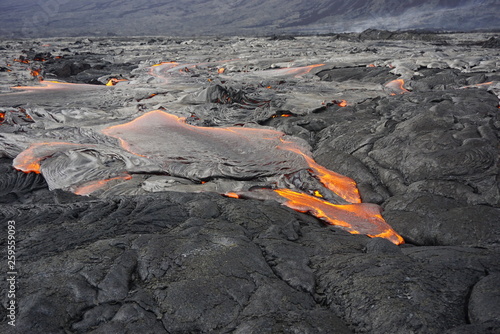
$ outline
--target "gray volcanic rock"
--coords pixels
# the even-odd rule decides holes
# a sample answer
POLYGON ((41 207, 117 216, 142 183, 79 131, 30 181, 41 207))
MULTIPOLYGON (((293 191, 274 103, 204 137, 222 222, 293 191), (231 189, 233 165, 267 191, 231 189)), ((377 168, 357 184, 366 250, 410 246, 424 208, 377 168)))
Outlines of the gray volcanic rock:
MULTIPOLYGON (((498 251, 461 247, 416 247, 404 248, 375 246, 379 241, 362 236, 354 236, 320 224, 309 217, 272 203, 227 199, 214 194, 193 194, 172 193, 150 196, 109 200, 75 197, 54 209, 54 204, 18 205, 0 208, 2 219, 16 216, 19 254, 23 262, 23 277, 19 282, 19 301, 18 328, 22 332, 84 332, 137 331, 152 327, 156 333, 226 331, 271 333, 296 330, 306 333, 350 333, 335 315, 340 315, 358 331, 404 333, 408 331, 438 333, 448 328, 464 325, 464 308, 470 287, 479 282, 473 293, 474 310, 488 300, 481 297, 480 286, 487 286, 480 279, 488 272, 499 272, 498 251), (212 214, 197 213, 190 209, 196 206, 213 207, 212 214), (412 312, 395 312, 395 307, 412 312)), ((2 323, 2 331, 8 330, 8 324, 2 323)))
POLYGON ((358 68, 341 68, 321 71, 316 74, 323 80, 328 81, 332 81, 343 82, 349 80, 361 80, 381 84, 383 84, 395 79, 398 77, 390 73, 390 69, 377 67, 362 67, 358 68))
MULTIPOLYGON (((39 209, 23 214, 2 209, 2 218, 15 214, 18 222, 18 233, 26 235, 19 243, 19 257, 23 257, 24 271, 34 278, 39 274, 50 276, 50 280, 37 283, 25 278, 20 284, 18 327, 22 332, 60 332, 66 330, 77 333, 153 329, 158 333, 169 332, 247 331, 279 332, 293 329, 311 333, 335 331, 341 333, 350 333, 333 313, 318 305, 310 294, 297 287, 290 286, 281 277, 289 265, 275 271, 263 251, 265 240, 272 237, 266 231, 283 231, 282 237, 273 233, 272 239, 297 236, 299 222, 296 214, 274 203, 256 206, 251 202, 224 199, 216 195, 201 195, 173 194, 160 196, 112 201, 74 201, 59 207, 66 213, 58 216, 49 205, 40 205, 39 209), (221 212, 208 219, 187 215, 187 207, 193 204, 219 207, 221 212), (39 219, 49 222, 45 227, 31 225, 39 219), (61 236, 69 232, 72 240, 68 245, 61 236), (261 243, 252 240, 257 237, 266 239, 261 243), (41 237, 46 241, 41 244, 34 242, 41 237)), ((301 260, 289 255, 291 264, 301 260)), ((307 269, 307 260, 302 260, 302 267, 307 269)), ((3 330, 9 329, 4 322, 3 330)))
POLYGON ((385 203, 384 217, 389 221, 412 243, 430 245, 464 245, 477 246, 487 244, 497 244, 499 236, 497 229, 500 211, 498 207, 492 207, 483 205, 469 206, 442 196, 431 195, 424 193, 413 193, 401 197, 395 196, 385 203), (422 204, 426 206, 425 214, 421 209, 422 204))
POLYGON ((27 175, 19 171, 13 170, 11 166, 11 161, 1 161, 5 159, 1 159, 0 166, 0 203, 5 204, 13 202, 22 201, 23 197, 31 197, 33 192, 39 189, 46 188, 46 183, 44 179, 41 175, 32 173, 27 175))
MULTIPOLYGON (((334 311, 349 315, 347 320, 361 332, 388 333, 406 333, 414 331, 425 333, 440 333, 445 329, 462 324, 465 315, 461 305, 466 301, 469 287, 478 279, 476 269, 463 266, 461 270, 443 269, 443 264, 437 265, 423 261, 415 261, 410 254, 406 256, 400 253, 378 254, 369 253, 363 256, 347 253, 326 257, 322 257, 320 261, 313 261, 314 268, 318 270, 318 292, 325 295, 326 302, 334 311), (390 322, 386 322, 385 315, 394 307, 405 309, 409 312, 392 313, 390 322), (435 297, 431 292, 435 289, 439 289, 440 295, 435 297), (375 287, 384 285, 385 289, 381 290, 375 287), (339 299, 334 296, 344 296, 339 299)), ((442 255, 442 251, 437 251, 438 256, 442 255)))
POLYGON ((471 300, 469 304, 469 317, 472 323, 484 323, 498 321, 498 315, 500 311, 500 276, 497 274, 493 274, 485 277, 475 285, 471 293, 471 300))
POLYGON ((319 132, 319 141, 315 155, 316 160, 323 165, 353 178, 361 180, 359 187, 363 198, 376 202, 384 202, 384 216, 407 240, 418 244, 437 245, 472 245, 497 244, 499 237, 496 227, 500 223, 498 169, 498 146, 497 127, 498 119, 497 96, 480 90, 468 90, 436 94, 431 92, 407 94, 395 97, 378 99, 349 108, 335 109, 334 124, 319 132))

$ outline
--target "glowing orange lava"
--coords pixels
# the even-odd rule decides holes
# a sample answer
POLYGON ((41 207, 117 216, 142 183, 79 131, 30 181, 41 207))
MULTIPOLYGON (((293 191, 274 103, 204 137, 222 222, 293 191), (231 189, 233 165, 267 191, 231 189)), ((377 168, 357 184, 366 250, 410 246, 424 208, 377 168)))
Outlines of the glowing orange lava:
POLYGON ((84 84, 68 83, 56 81, 52 81, 40 80, 40 86, 21 86, 11 87, 12 89, 25 91, 46 90, 48 91, 53 90, 59 90, 80 89, 94 89, 97 87, 103 87, 98 85, 84 84))
POLYGON ((271 118, 286 117, 284 118, 288 117, 292 117, 294 115, 287 113, 282 113, 280 114, 276 114, 270 117, 273 117, 271 118))
POLYGON ((333 100, 332 102, 340 107, 346 107, 348 104, 346 100, 342 99, 343 100, 333 100))
POLYGON ((13 164, 14 168, 23 172, 28 173, 33 172, 39 174, 41 173, 41 169, 40 162, 52 155, 56 152, 82 145, 78 144, 69 143, 63 142, 44 142, 42 143, 37 143, 33 144, 27 149, 22 152, 14 159, 13 164))
MULTIPOLYGON (((122 147, 133 154, 149 157, 154 157, 158 155, 158 150, 150 141, 136 140, 134 136, 151 136, 154 128, 163 129, 169 128, 169 140, 181 140, 181 135, 187 131, 192 133, 193 138, 200 138, 200 140, 210 140, 216 138, 225 137, 228 142, 239 142, 243 140, 247 142, 246 144, 250 150, 253 142, 260 140, 276 140, 276 149, 295 153, 303 158, 313 173, 323 185, 350 203, 360 203, 361 199, 355 181, 350 178, 331 171, 315 162, 313 158, 301 151, 297 143, 283 140, 284 133, 275 130, 232 127, 203 127, 193 126, 185 123, 185 119, 159 110, 155 110, 145 114, 128 123, 114 126, 101 130, 105 134, 119 139, 122 147), (175 133, 180 134, 175 137, 175 133)), ((189 156, 191 152, 186 151, 185 155, 189 156)), ((185 141, 194 139, 185 137, 185 141)), ((203 143, 197 144, 193 142, 193 145, 199 146, 203 143)), ((218 145, 225 145, 221 141, 218 145)))
POLYGON ((311 65, 299 68, 299 69, 301 69, 300 73, 301 72, 303 71, 304 72, 297 75, 303 75, 310 72, 313 68, 324 66, 326 64, 314 64, 312 65, 311 65))
MULTIPOLYGON (((382 218, 379 205, 362 203, 355 181, 350 178, 331 171, 315 162, 298 142, 284 140, 284 132, 268 129, 233 127, 200 127, 187 124, 184 119, 160 110, 155 110, 141 116, 128 123, 112 126, 101 131, 105 134, 118 139, 122 148, 130 152, 148 159, 167 169, 170 164, 184 165, 198 163, 202 166, 220 160, 233 170, 242 155, 255 154, 251 159, 251 171, 256 170, 254 165, 271 164, 277 163, 279 168, 271 172, 289 173, 290 169, 297 171, 307 169, 327 188, 341 197, 350 204, 338 205, 325 201, 320 190, 313 191, 311 195, 287 189, 264 190, 285 205, 300 212, 308 212, 321 219, 354 234, 365 234, 369 236, 385 238, 398 245, 405 241, 382 218), (283 165, 284 161, 293 161, 290 165, 283 165), (243 142, 240 146, 233 144, 243 142)), ((14 159, 14 167, 20 171, 42 173, 41 162, 59 153, 79 148, 87 149, 96 145, 59 142, 34 143, 14 159)), ((131 175, 123 175, 107 179, 91 181, 77 187, 72 191, 79 195, 88 195, 104 187, 113 181, 119 182, 132 179, 131 175)), ((225 196, 233 198, 243 198, 236 192, 226 192, 225 196)), ((208 173, 200 177, 195 174, 189 174, 191 179, 211 177, 208 173)), ((238 177, 243 169, 236 169, 234 176, 238 177)), ((223 167, 221 162, 218 168, 223 167)))
POLYGON ((143 99, 150 99, 158 95, 157 93, 153 93, 151 94, 145 98, 143 99))
POLYGON ((323 66, 326 64, 312 64, 314 65, 310 65, 301 67, 294 67, 271 70, 267 70, 269 71, 267 72, 272 71, 279 75, 292 75, 295 77, 299 77, 304 75, 308 73, 313 69, 317 67, 323 66))
POLYGON ((495 82, 487 82, 483 83, 477 84, 475 85, 478 86, 491 85, 495 82))
POLYGON ((39 69, 32 69, 31 71, 31 75, 35 77, 37 77, 41 74, 41 70, 39 69))
POLYGON ((404 83, 405 83, 403 79, 397 79, 392 81, 391 81, 385 85, 385 88, 387 88, 392 96, 398 95, 399 94, 403 94, 408 92, 410 91, 404 88, 404 83))
POLYGON ((472 85, 460 87, 460 89, 473 88, 477 88, 489 86, 495 84, 495 82, 493 81, 489 82, 486 82, 472 85))
POLYGON ((163 71, 167 71, 174 68, 178 67, 180 65, 178 62, 172 61, 170 62, 163 62, 156 64, 152 65, 149 69, 149 75, 160 78, 167 82, 167 79, 160 73, 163 71))
POLYGON ((163 62, 156 64, 152 65, 152 67, 155 67, 165 65, 165 64, 178 65, 179 63, 175 61, 171 61, 169 62, 163 62))
POLYGON ((111 80, 110 78, 106 84, 106 86, 114 86, 120 82, 127 81, 129 80, 125 79, 111 78, 111 80))
POLYGON ((301 212, 308 212, 321 219, 331 224, 339 227, 353 234, 364 234, 373 237, 381 237, 389 240, 397 245, 404 243, 403 238, 392 229, 385 221, 381 215, 380 211, 380 207, 374 204, 365 203, 341 205, 336 205, 328 202, 316 197, 286 189, 276 189, 275 192, 287 200, 284 205, 301 212))
POLYGON ((107 179, 94 181, 89 182, 84 185, 77 187, 73 192, 78 195, 85 196, 89 195, 94 192, 106 186, 109 182, 119 180, 129 180, 133 177, 129 175, 125 175, 107 179))
MULTIPOLYGON (((167 62, 163 62, 153 65, 149 69, 149 75, 156 77, 160 79, 165 83, 171 83, 172 79, 174 82, 178 76, 177 73, 191 73, 193 69, 203 68, 211 71, 215 68, 218 74, 224 74, 228 70, 221 65, 232 61, 239 60, 237 59, 226 59, 228 60, 215 61, 211 62, 191 63, 181 63, 174 61, 167 62)), ((212 79, 208 77, 207 81, 212 81, 212 79)))
MULTIPOLYGON (((293 146, 287 147, 286 145, 278 148, 291 151, 303 156, 313 173, 325 187, 332 191, 350 203, 361 203, 361 199, 357 187, 356 182, 352 179, 343 175, 334 172, 318 164, 310 157, 303 152, 293 146)), ((291 142, 281 141, 286 144, 291 142)))

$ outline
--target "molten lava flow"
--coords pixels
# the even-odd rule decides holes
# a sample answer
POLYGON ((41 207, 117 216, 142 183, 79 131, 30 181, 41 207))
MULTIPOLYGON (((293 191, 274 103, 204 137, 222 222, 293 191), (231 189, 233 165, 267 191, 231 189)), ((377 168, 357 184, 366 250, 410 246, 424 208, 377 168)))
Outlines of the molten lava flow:
POLYGON ((478 88, 490 86, 496 83, 492 81, 490 82, 486 82, 472 85, 460 87, 460 89, 473 88, 478 88))
POLYGON ((279 113, 271 116, 273 118, 283 117, 287 118, 285 117, 289 117, 296 116, 292 113, 288 112, 281 112, 283 113, 279 113))
POLYGON ((111 78, 111 80, 110 78, 106 84, 106 86, 114 86, 119 83, 117 82, 129 81, 126 79, 111 78))
POLYGON ((347 101, 343 99, 344 100, 333 100, 332 102, 340 107, 346 107, 348 105, 347 101))
POLYGON ((310 169, 323 185, 350 203, 360 203, 360 197, 355 182, 351 179, 331 171, 317 164, 312 158, 302 151, 297 143, 283 140, 284 133, 275 130, 231 127, 221 128, 193 126, 185 123, 185 119, 157 110, 139 117, 129 123, 113 126, 103 130, 104 134, 119 139, 122 147, 132 153, 152 159, 164 167, 166 171, 174 175, 198 179, 219 176, 238 178, 251 178, 263 175, 289 174, 299 170, 310 169), (151 144, 155 142, 164 144, 160 146, 151 144))
POLYGON ((27 111, 27 110, 21 107, 16 108, 18 109, 9 110, 9 115, 4 112, 0 112, 0 124, 2 124, 5 122, 12 125, 13 124, 18 124, 18 120, 22 120, 22 121, 31 123, 34 122, 32 117, 27 111), (7 117, 11 115, 10 114, 15 115, 16 120, 11 117, 7 117))
POLYGON ((163 62, 156 64, 152 65, 152 67, 155 67, 164 65, 169 64, 173 66, 176 66, 180 63, 173 61, 169 61, 171 62, 163 62))
MULTIPOLYGON (((128 123, 112 126, 101 131, 105 134, 118 139, 122 148, 138 156, 152 171, 201 182, 217 178, 226 178, 240 180, 253 180, 261 178, 271 177, 273 185, 277 177, 308 171, 317 178, 327 188, 342 197, 346 202, 355 204, 335 205, 322 198, 326 189, 306 190, 315 196, 287 189, 265 190, 263 194, 279 201, 291 208, 299 211, 308 212, 335 225, 339 226, 352 233, 360 233, 375 237, 384 237, 398 244, 404 242, 385 222, 380 214, 379 207, 373 204, 362 204, 355 182, 351 179, 331 171, 317 164, 306 152, 306 148, 301 146, 299 141, 286 141, 282 132, 276 130, 239 127, 199 127, 187 124, 184 119, 160 110, 156 110, 145 114, 128 123)), ((129 172, 139 166, 131 162, 118 169, 108 170, 106 164, 95 164, 92 155, 85 155, 81 158, 75 158, 87 150, 99 150, 103 148, 98 145, 65 143, 61 142, 34 143, 14 159, 14 167, 25 172, 45 173, 57 177, 63 177, 67 170, 70 174, 90 162, 88 166, 92 168, 91 176, 95 178, 107 178, 82 184, 82 179, 73 182, 71 176, 67 176, 68 183, 61 185, 81 195, 88 195, 106 186, 111 182, 119 182, 132 179, 129 172), (60 168, 55 175, 53 166, 65 166, 66 170, 60 168), (44 169, 40 163, 46 159, 57 159, 47 161, 44 169), (77 165, 70 165, 74 161, 78 161, 77 165)), ((240 194, 233 192, 226 192, 226 197, 241 198, 240 194)), ((250 190, 246 193, 254 194, 259 192, 250 190)))
POLYGON ((87 196, 96 191, 105 187, 109 182, 119 180, 128 180, 132 179, 132 176, 128 175, 124 175, 126 176, 120 176, 108 179, 102 180, 93 181, 89 182, 82 186, 77 187, 73 192, 78 195, 85 196, 87 196))
POLYGON ((304 66, 306 67, 301 67, 294 69, 295 75, 295 77, 298 77, 304 75, 308 73, 314 68, 326 65, 324 64, 313 64, 315 65, 304 66))
POLYGON ((321 199, 312 196, 286 189, 276 189, 275 192, 287 200, 284 205, 301 212, 309 212, 315 216, 331 224, 339 227, 353 234, 365 234, 371 237, 380 237, 385 238, 397 245, 404 243, 403 238, 394 231, 385 221, 381 215, 379 205, 362 203, 359 204, 335 205, 321 199))
POLYGON ((153 93, 143 98, 140 98, 135 101, 139 102, 143 100, 150 99, 158 95, 158 93, 153 93))
POLYGON ((313 65, 298 67, 282 68, 259 71, 257 72, 262 76, 289 76, 300 77, 308 73, 313 69, 317 67, 323 66, 326 64, 315 64, 313 65))
POLYGON ((353 203, 361 203, 361 199, 355 181, 350 178, 334 172, 318 164, 311 158, 304 155, 309 165, 313 171, 315 176, 317 176, 323 185, 332 191, 337 194, 348 202, 353 203))
MULTIPOLYGON (((203 69, 209 71, 216 70, 219 75, 225 74, 227 71, 227 69, 221 65, 238 59, 229 59, 227 60, 215 61, 211 62, 197 63, 179 63, 174 61, 170 62, 162 62, 158 64, 152 65, 149 69, 149 75, 156 77, 160 79, 165 83, 172 83, 179 79, 181 73, 185 76, 179 81, 186 85, 186 79, 185 74, 192 74, 193 70, 198 69, 203 69)), ((207 81, 212 81, 212 79, 208 78, 207 81)))
POLYGON ((310 157, 295 147, 286 145, 291 142, 282 141, 285 145, 278 147, 281 149, 291 151, 300 155, 304 158, 315 176, 318 178, 323 185, 350 203, 361 203, 361 199, 355 181, 350 178, 334 172, 318 164, 310 157))
POLYGON ((147 113, 128 123, 114 126, 104 129, 102 133, 119 139, 122 147, 132 153, 146 157, 172 175, 199 181, 214 177, 226 177, 240 179, 249 179, 261 176, 280 175, 286 172, 291 173, 306 169, 307 165, 304 160, 296 154, 278 149, 283 133, 275 130, 234 127, 219 128, 209 127, 199 127, 186 124, 186 120, 159 110, 147 113))
POLYGON ((163 73, 163 72, 167 72, 171 69, 178 67, 180 65, 178 62, 172 61, 170 62, 163 62, 156 64, 152 65, 149 70, 149 75, 163 79, 166 83, 167 79, 163 73))
POLYGON ((43 143, 37 143, 33 144, 27 149, 22 152, 14 159, 13 164, 14 168, 23 172, 28 173, 33 172, 39 174, 41 173, 41 169, 40 162, 52 155, 56 152, 61 150, 65 150, 76 147, 83 147, 79 144, 68 143, 64 142, 45 142, 43 143))
POLYGON ((483 83, 477 84, 474 86, 484 86, 491 85, 495 82, 487 82, 483 83))
POLYGON ((164 112, 156 110, 139 117, 128 123, 107 128, 102 133, 119 139, 123 148, 132 153, 153 159, 164 166, 170 173, 189 170, 191 178, 203 178, 211 176, 230 176, 236 178, 244 177, 243 171, 250 173, 247 177, 280 173, 280 170, 287 170, 287 173, 309 168, 320 181, 326 187, 351 203, 360 203, 360 197, 355 182, 351 179, 331 171, 321 166, 301 150, 297 143, 283 140, 283 133, 274 130, 247 128, 226 128, 198 127, 186 124, 185 120, 164 112), (165 144, 159 147, 150 144, 156 140, 165 144), (194 166, 198 166, 199 170, 195 170, 194 166), (214 166, 211 170, 208 166, 214 166))
POLYGON ((69 83, 54 81, 50 81, 40 80, 40 86, 22 86, 10 87, 13 89, 25 91, 45 90, 49 91, 54 90, 58 90, 81 89, 94 89, 101 86, 96 85, 84 84, 69 83))
POLYGON ((41 72, 41 70, 39 69, 33 69, 31 70, 31 74, 33 77, 37 77, 40 76, 41 72))
POLYGON ((27 150, 22 152, 21 154, 17 156, 14 162, 14 167, 18 170, 28 173, 33 172, 37 174, 41 174, 40 167, 40 162, 46 157, 33 157, 32 150, 36 149, 36 144, 27 150))
POLYGON ((392 81, 391 81, 385 85, 385 88, 389 90, 390 95, 395 96, 393 95, 403 94, 409 92, 408 90, 404 88, 404 83, 405 83, 403 79, 397 79, 392 81))

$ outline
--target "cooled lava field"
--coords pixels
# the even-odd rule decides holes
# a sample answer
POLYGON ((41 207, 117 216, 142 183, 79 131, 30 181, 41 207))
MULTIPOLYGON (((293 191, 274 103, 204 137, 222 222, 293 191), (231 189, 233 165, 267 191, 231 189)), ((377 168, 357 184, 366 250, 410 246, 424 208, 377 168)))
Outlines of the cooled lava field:
POLYGON ((0 40, 0 246, 5 256, 0 311, 2 333, 419 333, 500 333, 500 39, 496 33, 444 34, 369 30, 359 33, 304 36, 174 38, 168 37, 59 38, 0 40))

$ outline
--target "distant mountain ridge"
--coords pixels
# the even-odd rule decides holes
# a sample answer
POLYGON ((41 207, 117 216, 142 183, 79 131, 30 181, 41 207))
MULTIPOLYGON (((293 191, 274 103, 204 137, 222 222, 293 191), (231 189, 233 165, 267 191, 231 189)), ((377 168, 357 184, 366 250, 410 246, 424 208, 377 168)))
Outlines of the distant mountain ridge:
POLYGON ((285 33, 321 33, 361 31, 370 28, 394 30, 421 29, 456 31, 489 30, 500 29, 500 0, 432 0, 428 1, 416 0, 405 1, 395 0, 354 0, 350 1, 330 0, 246 0, 190 0, 181 2, 169 0, 134 1, 124 0, 87 0, 83 2, 75 0, 2 0, 0 4, 0 37, 34 37, 95 35, 99 36, 114 35, 176 35, 180 36, 252 34, 263 35, 285 33))

